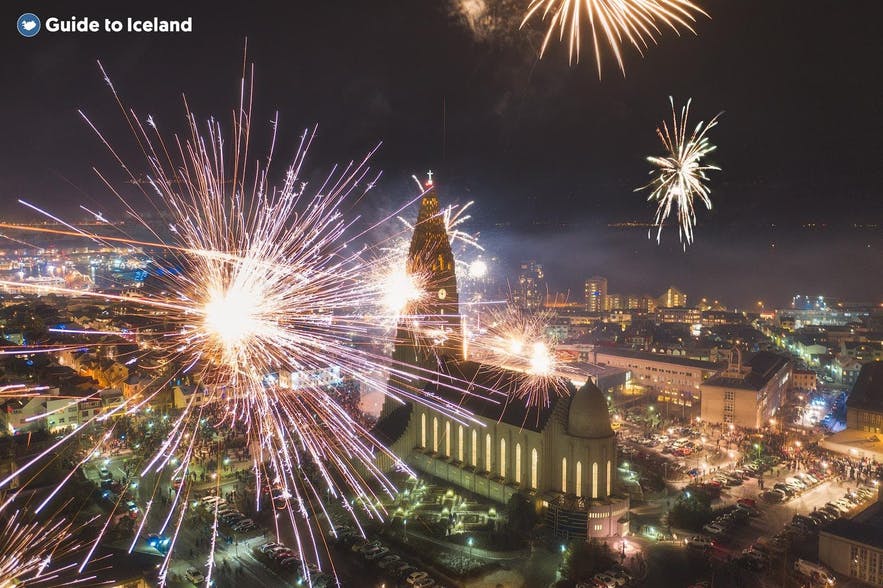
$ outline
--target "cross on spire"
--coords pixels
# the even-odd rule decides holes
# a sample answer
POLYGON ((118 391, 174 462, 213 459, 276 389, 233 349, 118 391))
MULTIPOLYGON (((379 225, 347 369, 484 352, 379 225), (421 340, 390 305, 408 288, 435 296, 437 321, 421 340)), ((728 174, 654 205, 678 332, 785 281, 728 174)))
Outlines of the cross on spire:
POLYGON ((431 186, 433 183, 432 177, 433 175, 433 171, 431 170, 429 170, 427 174, 428 179, 427 180, 426 184, 428 185, 426 186, 431 186))

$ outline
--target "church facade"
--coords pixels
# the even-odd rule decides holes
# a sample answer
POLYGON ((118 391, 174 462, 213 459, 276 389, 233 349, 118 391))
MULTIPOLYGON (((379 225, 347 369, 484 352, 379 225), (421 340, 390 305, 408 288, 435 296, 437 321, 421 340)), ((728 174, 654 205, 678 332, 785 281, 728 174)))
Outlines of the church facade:
MULTIPOLYGON (((452 321, 450 299, 456 300, 456 280, 453 274, 453 259, 443 225, 420 231, 421 219, 430 218, 433 207, 438 218, 438 201, 434 186, 428 183, 411 246, 412 264, 422 259, 435 259, 443 270, 433 278, 446 289, 435 312, 452 334, 446 341, 454 342, 427 354, 422 347, 402 335, 393 356, 401 372, 422 373, 424 377, 391 377, 390 390, 374 434, 390 447, 393 453, 413 468, 494 501, 505 503, 517 492, 529 497, 544 511, 548 522, 558 536, 579 538, 621 536, 627 532, 628 498, 616 494, 616 445, 605 398, 590 381, 577 391, 569 382, 551 383, 549 406, 527 408, 519 397, 527 375, 469 360, 463 355, 458 317, 452 321), (432 406, 407 400, 417 394, 434 398, 432 406), (561 386, 566 386, 568 394, 560 395, 561 386)), ((394 467, 388 457, 381 467, 394 467)))

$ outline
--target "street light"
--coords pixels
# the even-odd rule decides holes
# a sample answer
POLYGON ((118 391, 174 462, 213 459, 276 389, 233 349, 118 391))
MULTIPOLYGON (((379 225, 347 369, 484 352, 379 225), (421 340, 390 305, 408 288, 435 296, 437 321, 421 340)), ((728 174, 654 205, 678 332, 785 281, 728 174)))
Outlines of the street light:
POLYGON ((469 552, 471 556, 472 554, 472 548, 474 544, 474 540, 471 536, 467 538, 467 544, 469 548, 469 552))

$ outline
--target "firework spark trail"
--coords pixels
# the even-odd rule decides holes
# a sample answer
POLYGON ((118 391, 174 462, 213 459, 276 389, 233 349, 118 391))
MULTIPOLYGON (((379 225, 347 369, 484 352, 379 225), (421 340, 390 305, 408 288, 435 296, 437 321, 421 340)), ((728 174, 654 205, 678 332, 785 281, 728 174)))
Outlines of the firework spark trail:
POLYGON ((650 43, 657 43, 661 32, 661 24, 680 34, 681 27, 695 34, 694 25, 697 14, 709 15, 690 0, 531 0, 521 24, 522 27, 537 15, 543 21, 550 18, 540 51, 541 58, 557 29, 560 42, 567 35, 569 63, 579 62, 581 47, 581 26, 585 17, 589 27, 599 79, 602 71, 602 46, 606 45, 613 54, 623 74, 625 70, 621 44, 626 41, 638 51, 641 56, 650 43))
MULTIPOLYGON (((126 109, 106 75, 114 96, 148 161, 147 181, 137 183, 149 201, 173 216, 174 242, 166 244, 120 195, 129 212, 154 234, 157 243, 140 242, 172 256, 184 270, 163 275, 164 295, 115 296, 52 286, 52 292, 99 297, 161 313, 164 329, 152 339, 158 376, 142 395, 128 398, 112 412, 134 416, 176 377, 192 377, 208 400, 197 408, 192 397, 160 446, 143 464, 142 473, 163 471, 172 459, 181 459, 176 475, 185 475, 191 467, 204 414, 248 432, 259 491, 266 480, 277 480, 293 498, 285 506, 293 527, 304 521, 307 534, 295 533, 301 558, 321 565, 320 546, 325 543, 307 519, 326 491, 351 511, 345 497, 355 495, 366 516, 381 519, 385 513, 377 504, 379 494, 394 495, 394 485, 375 464, 376 455, 383 452, 411 472, 319 384, 307 383, 294 390, 266 380, 274 372, 309 373, 332 365, 371 388, 384 389, 387 382, 375 381, 365 373, 382 373, 389 360, 351 345, 352 336, 363 336, 382 326, 387 313, 374 311, 389 285, 370 280, 375 262, 365 262, 365 251, 350 252, 348 234, 355 221, 344 219, 343 210, 362 185, 372 187, 380 175, 371 175, 366 158, 332 170, 312 191, 299 176, 316 131, 306 131, 279 187, 268 180, 273 147, 264 161, 250 162, 247 151, 251 128, 251 80, 242 79, 243 100, 233 116, 232 151, 226 146, 220 123, 211 118, 202 134, 195 116, 185 104, 188 133, 167 144, 151 117, 145 127, 134 112, 126 109), (303 473, 308 466, 317 472, 312 479, 303 473)), ((171 526, 171 545, 159 572, 163 583, 184 520, 191 484, 181 483, 161 526, 161 532, 171 526)), ((95 423, 107 432, 87 455, 95 455, 109 438, 108 413, 90 418, 0 483, 1 487, 95 423)), ((474 419, 454 402, 441 401, 406 390, 392 390, 412 401, 430 405, 464 423, 474 419)), ((78 229, 34 205, 22 204, 62 224, 79 237, 100 241, 104 237, 78 229)), ((88 116, 82 116, 133 181, 135 176, 88 116)), ((110 515, 78 568, 83 571, 111 523, 110 515)), ((139 535, 158 502, 150 499, 138 530, 139 535)), ((464 219, 461 213, 447 217, 454 230, 464 219)), ((0 285, 26 289, 27 282, 2 281, 0 285)), ((207 582, 213 571, 214 538, 207 568, 207 582)), ((116 237, 113 242, 138 243, 116 237)))
POLYGON ((670 96, 672 115, 671 127, 665 120, 657 130, 657 134, 666 152, 665 156, 651 156, 646 159, 656 168, 649 173, 655 177, 651 183, 638 189, 653 189, 647 200, 658 202, 654 223, 658 226, 656 238, 659 244, 665 219, 672 213, 672 207, 676 208, 679 227, 679 238, 684 248, 693 242, 693 228, 696 222, 694 199, 698 197, 708 210, 712 208, 707 172, 721 170, 717 166, 704 164, 705 157, 716 149, 707 136, 708 132, 715 127, 722 112, 706 123, 700 121, 691 132, 688 123, 691 100, 687 101, 678 114, 673 100, 670 96))
POLYGON ((566 385, 562 379, 555 355, 555 340, 545 332, 551 316, 548 312, 528 313, 512 305, 501 307, 492 307, 485 322, 486 329, 471 342, 470 348, 477 359, 490 366, 494 366, 502 370, 515 370, 525 375, 517 390, 517 396, 529 407, 547 407, 554 398, 568 393, 566 385))
POLYGON ((16 511, 7 519, 0 532, 0 588, 10 588, 14 586, 26 586, 45 585, 57 581, 66 585, 90 581, 87 577, 66 577, 61 581, 61 574, 71 571, 71 565, 53 566, 52 562, 66 557, 80 548, 79 543, 72 536, 81 529, 63 518, 51 519, 47 521, 27 520, 21 511, 16 511))

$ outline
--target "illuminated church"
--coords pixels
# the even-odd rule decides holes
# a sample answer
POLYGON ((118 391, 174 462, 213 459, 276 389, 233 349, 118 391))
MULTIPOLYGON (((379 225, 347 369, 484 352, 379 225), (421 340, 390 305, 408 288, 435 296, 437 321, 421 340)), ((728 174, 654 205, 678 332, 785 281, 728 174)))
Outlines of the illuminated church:
MULTIPOLYGON (((550 406, 529 409, 517 398, 524 374, 467 360, 459 307, 454 259, 440 210, 436 187, 428 179, 409 251, 408 270, 429 273, 431 301, 419 310, 421 319, 443 334, 432 348, 400 329, 393 360, 390 390, 373 433, 410 467, 492 500, 505 504, 517 491, 529 497, 546 513, 547 520, 559 537, 619 537, 627 532, 628 498, 616 496, 616 444, 603 393, 590 381, 577 391, 569 382, 562 382, 569 393, 563 396, 550 390, 550 406), (434 405, 449 403, 472 414, 471 418, 457 418, 408 398, 433 397, 434 405)), ((392 459, 380 455, 382 469, 393 468, 392 459)))

